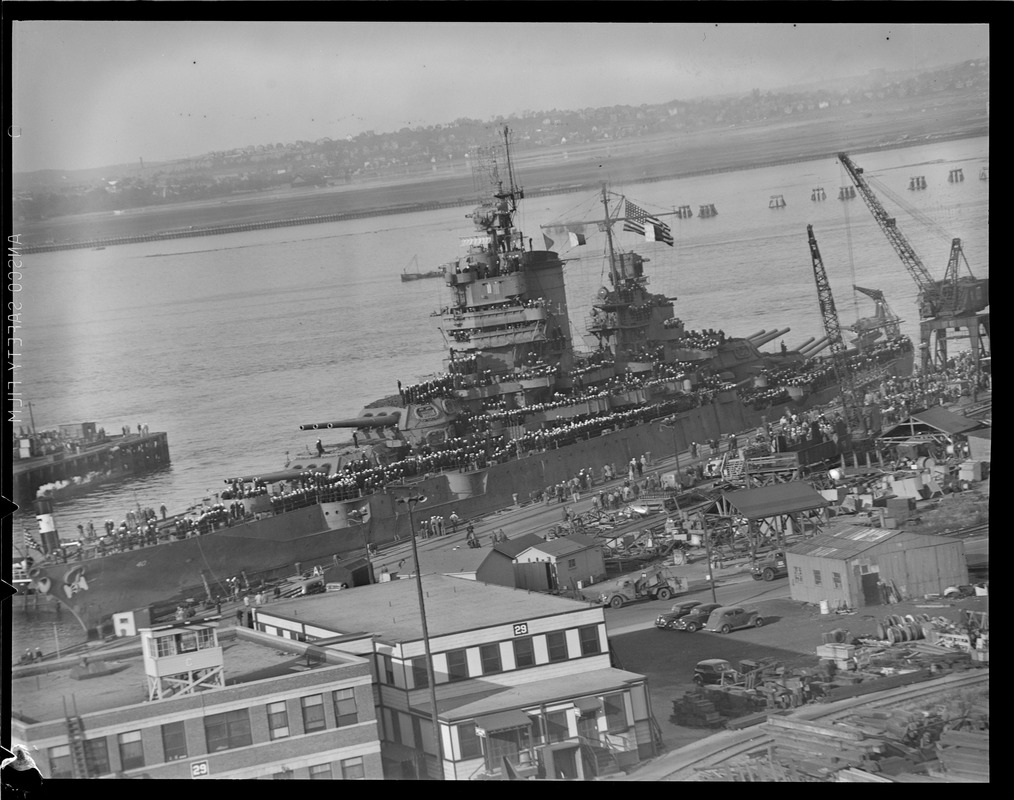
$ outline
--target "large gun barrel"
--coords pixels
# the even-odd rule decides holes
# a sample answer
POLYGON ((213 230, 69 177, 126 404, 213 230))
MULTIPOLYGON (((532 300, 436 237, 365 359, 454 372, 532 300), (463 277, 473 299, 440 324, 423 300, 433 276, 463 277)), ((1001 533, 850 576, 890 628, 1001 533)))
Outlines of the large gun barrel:
POLYGON ((755 347, 760 347, 779 337, 783 336, 791 330, 790 326, 786 328, 769 332, 759 338, 752 341, 755 347))
POLYGON ((328 422, 304 424, 299 425, 301 431, 330 429, 337 428, 372 428, 393 426, 397 424, 400 419, 400 411, 389 414, 344 419, 328 422))
POLYGON ((766 329, 762 329, 758 331, 745 337, 744 338, 750 341, 756 339, 766 333, 766 329))
POLYGON ((811 337, 806 340, 800 345, 796 347, 791 349, 790 352, 800 353, 810 346, 816 341, 816 337, 811 337))
POLYGON ((831 344, 829 337, 825 337, 818 341, 815 346, 811 346, 804 355, 807 358, 811 358, 831 344))

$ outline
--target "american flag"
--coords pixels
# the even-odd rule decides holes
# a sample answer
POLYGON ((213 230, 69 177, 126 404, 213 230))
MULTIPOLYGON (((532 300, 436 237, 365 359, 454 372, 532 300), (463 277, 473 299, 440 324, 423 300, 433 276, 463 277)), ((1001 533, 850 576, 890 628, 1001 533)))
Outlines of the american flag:
POLYGON ((41 553, 45 552, 41 546, 37 541, 32 534, 26 532, 24 535, 24 541, 27 548, 41 553))
POLYGON ((635 204, 625 199, 625 219, 623 229, 644 236, 647 241, 658 241, 664 243, 671 247, 675 245, 671 230, 667 225, 635 204))

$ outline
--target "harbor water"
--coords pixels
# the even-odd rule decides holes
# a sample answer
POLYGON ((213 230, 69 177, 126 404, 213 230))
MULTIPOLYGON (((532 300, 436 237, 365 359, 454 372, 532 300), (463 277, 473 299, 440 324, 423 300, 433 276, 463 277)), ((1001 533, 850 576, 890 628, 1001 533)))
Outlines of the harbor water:
MULTIPOLYGON (((401 283, 399 275, 415 256, 426 271, 463 254, 457 240, 473 233, 468 207, 208 237, 23 256, 21 388, 39 430, 89 420, 115 434, 123 425, 167 432, 173 464, 164 470, 60 501, 54 512, 63 538, 77 538, 77 524, 120 522, 131 508, 167 506, 171 514, 214 500, 228 477, 269 473, 292 463, 318 463, 309 456, 318 434, 300 431, 298 425, 356 416, 364 405, 442 369, 449 347, 431 314, 446 303, 448 289, 437 279, 401 283)), ((636 248, 647 257, 651 289, 677 299, 675 311, 689 329, 715 328, 735 337, 792 325, 783 340, 789 348, 823 334, 806 231, 812 223, 843 325, 873 312, 871 301, 852 292, 853 284, 882 290, 912 339, 917 338, 916 286, 860 198, 838 201, 838 189, 850 182, 834 158, 676 180, 608 187, 656 213, 690 204, 693 218, 668 217, 676 247, 646 242, 616 226, 618 247, 636 248), (701 220, 697 211, 713 203, 719 215, 701 220), (786 207, 769 208, 771 195, 783 195, 786 207), (825 201, 811 201, 815 187, 824 188, 825 201)), ((975 178, 988 163, 988 138, 975 138, 853 156, 935 279, 944 275, 952 237, 961 237, 969 265, 977 277, 988 277, 988 183, 975 178), (926 190, 909 191, 910 179, 925 175, 926 190), (967 181, 947 182, 954 168, 963 168, 967 181)), ((591 224, 585 246, 570 247, 565 233, 546 231, 564 259, 572 334, 579 348, 594 292, 607 283, 604 236, 591 224)), ((518 221, 536 250, 546 247, 540 225, 602 219, 601 202, 593 193, 537 197, 523 202, 518 221)), ((70 613, 58 619, 51 609, 26 613, 14 606, 14 654, 29 646, 53 651, 54 621, 62 643, 84 638, 70 613)), ((15 525, 15 545, 36 522, 25 514, 15 525)), ((337 429, 322 436, 325 446, 347 438, 337 429)), ((29 426, 27 412, 13 426, 29 426)))

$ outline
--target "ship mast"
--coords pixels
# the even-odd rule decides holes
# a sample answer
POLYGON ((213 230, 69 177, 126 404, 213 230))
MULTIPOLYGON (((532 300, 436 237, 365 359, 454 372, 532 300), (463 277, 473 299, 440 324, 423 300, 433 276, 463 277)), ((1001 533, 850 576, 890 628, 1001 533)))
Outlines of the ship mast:
POLYGON ((611 222, 609 214, 606 184, 602 183, 602 198, 605 216, 605 228, 607 236, 609 258, 610 274, 614 288, 619 289, 619 277, 616 271, 614 247, 612 232, 611 222))

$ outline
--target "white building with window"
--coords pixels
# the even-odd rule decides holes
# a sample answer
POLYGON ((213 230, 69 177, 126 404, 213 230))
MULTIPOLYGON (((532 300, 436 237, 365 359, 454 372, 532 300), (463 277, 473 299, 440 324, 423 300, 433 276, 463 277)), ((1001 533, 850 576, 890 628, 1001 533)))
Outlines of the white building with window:
POLYGON ((241 627, 219 632, 216 622, 194 620, 141 630, 141 649, 125 647, 105 662, 19 670, 12 680, 12 738, 28 746, 45 778, 98 778, 215 779, 381 779, 383 774, 369 660, 324 646, 280 641, 241 627))
POLYGON ((587 603, 442 575, 424 576, 426 611, 435 682, 440 741, 439 755, 434 741, 431 701, 415 579, 395 580, 344 592, 300 598, 259 607, 255 615, 255 629, 270 635, 344 649, 373 659, 385 776, 391 778, 481 779, 501 775, 505 768, 523 775, 580 779, 616 772, 656 753, 645 677, 611 667, 604 609, 587 603))

